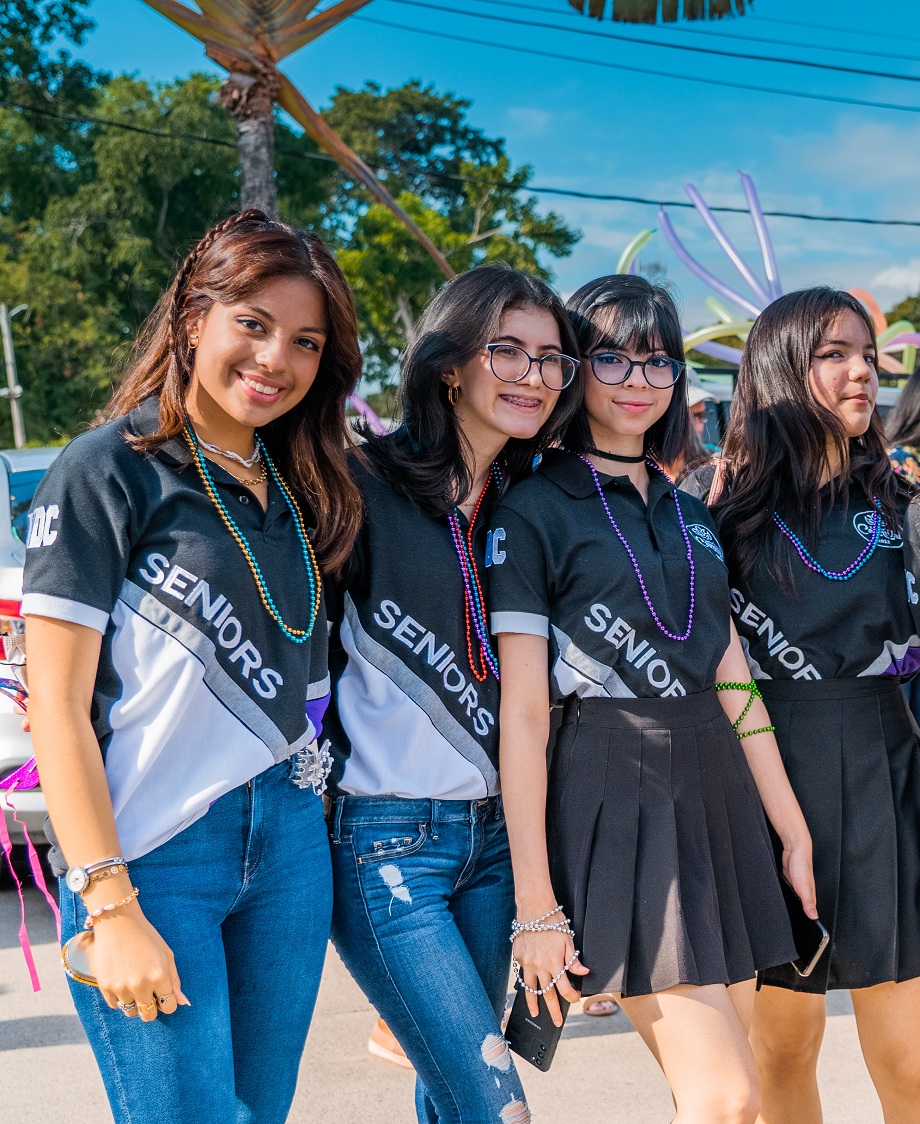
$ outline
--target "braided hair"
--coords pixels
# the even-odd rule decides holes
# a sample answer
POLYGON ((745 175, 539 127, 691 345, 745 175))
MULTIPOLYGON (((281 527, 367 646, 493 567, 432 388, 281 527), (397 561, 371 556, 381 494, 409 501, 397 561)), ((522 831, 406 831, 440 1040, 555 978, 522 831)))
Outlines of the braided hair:
POLYGON ((185 396, 194 365, 194 350, 189 337, 190 327, 216 303, 231 303, 247 298, 268 283, 281 277, 300 277, 312 282, 324 297, 329 328, 316 379, 305 400, 263 428, 259 433, 311 514, 316 530, 314 545, 321 564, 334 573, 348 557, 361 520, 361 498, 348 472, 346 454, 350 436, 345 417, 345 402, 361 375, 356 313, 350 289, 336 261, 317 235, 271 220, 260 210, 251 209, 232 215, 213 226, 191 250, 139 333, 124 378, 102 415, 103 422, 124 416, 150 397, 159 399, 159 425, 154 433, 126 433, 126 439, 138 453, 152 453, 183 432, 186 423, 185 396))

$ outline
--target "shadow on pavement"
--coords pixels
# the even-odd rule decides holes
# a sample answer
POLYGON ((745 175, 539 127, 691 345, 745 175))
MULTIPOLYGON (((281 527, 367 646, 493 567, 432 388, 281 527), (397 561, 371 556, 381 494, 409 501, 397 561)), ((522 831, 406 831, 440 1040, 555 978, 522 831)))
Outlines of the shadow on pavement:
POLYGON ((0 1021, 0 1052, 27 1048, 69 1045, 86 1044, 86 1037, 77 1016, 73 1015, 40 1016, 0 1021))

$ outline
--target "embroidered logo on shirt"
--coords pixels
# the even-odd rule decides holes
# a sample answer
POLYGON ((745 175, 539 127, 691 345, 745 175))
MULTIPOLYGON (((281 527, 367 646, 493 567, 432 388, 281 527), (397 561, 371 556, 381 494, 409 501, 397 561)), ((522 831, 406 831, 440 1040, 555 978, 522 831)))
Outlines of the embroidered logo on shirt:
POLYGON ((58 530, 51 526, 60 517, 60 511, 57 503, 46 506, 38 506, 31 510, 28 515, 27 548, 35 548, 49 546, 55 542, 58 536, 58 530))
POLYGON ((485 560, 486 567, 501 565, 506 559, 507 555, 505 551, 501 549, 500 545, 506 538, 506 533, 504 529, 500 527, 488 532, 485 555, 485 560))
MULTIPOLYGON (((877 513, 871 510, 856 513, 853 519, 853 525, 857 532, 867 541, 871 541, 873 537, 873 516, 877 513)), ((886 527, 883 522, 878 544, 881 547, 892 549, 901 549, 904 541, 899 533, 886 527)))
POLYGON ((709 528, 703 524, 688 524, 687 529, 696 541, 716 556, 720 561, 724 562, 724 554, 720 543, 717 538, 709 528))

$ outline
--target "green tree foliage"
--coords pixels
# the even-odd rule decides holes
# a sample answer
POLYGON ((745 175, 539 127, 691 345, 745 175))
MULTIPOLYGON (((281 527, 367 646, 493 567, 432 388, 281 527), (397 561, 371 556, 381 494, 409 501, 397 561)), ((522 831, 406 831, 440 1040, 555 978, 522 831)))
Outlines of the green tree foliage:
POLYGON ((907 297, 886 313, 888 323, 892 324, 899 320, 906 320, 914 324, 916 329, 920 331, 920 293, 907 297))
MULTIPOLYGON (((209 225, 238 207, 239 173, 233 125, 216 101, 219 79, 200 73, 159 85, 133 77, 104 75, 47 48, 59 36, 79 45, 90 26, 78 2, 44 3, 18 0, 0 9, 0 98, 39 110, 93 118, 90 123, 0 106, 0 302, 29 305, 29 313, 12 321, 29 440, 45 442, 69 435, 89 421, 107 398, 130 340, 169 282, 180 259, 209 225)), ((489 139, 466 122, 467 102, 412 83, 396 90, 337 91, 329 117, 400 195, 400 202, 445 251, 458 271, 480 261, 500 259, 547 276, 544 257, 569 253, 576 237, 554 214, 540 215, 525 191, 531 170, 511 168, 501 141, 489 139)), ((387 209, 375 204, 305 137, 276 124, 277 177, 281 218, 319 231, 333 243, 355 288, 369 368, 386 382, 424 304, 444 280, 432 261, 387 209)), ((0 402, 0 447, 13 440, 8 412, 0 402)))
MULTIPOLYGON (((550 279, 546 258, 569 255, 579 236, 553 212, 540 215, 535 197, 524 196, 533 171, 527 165, 513 170, 502 140, 488 138, 466 120, 469 101, 412 82, 385 92, 374 82, 355 92, 339 87, 325 116, 343 139, 378 173, 407 212, 438 245, 458 272, 488 261, 501 261, 550 279)), ((395 376, 395 362, 425 304, 444 280, 438 268, 385 207, 372 203, 365 188, 339 173, 331 220, 344 247, 339 257, 358 299, 368 372, 384 380, 395 376)))

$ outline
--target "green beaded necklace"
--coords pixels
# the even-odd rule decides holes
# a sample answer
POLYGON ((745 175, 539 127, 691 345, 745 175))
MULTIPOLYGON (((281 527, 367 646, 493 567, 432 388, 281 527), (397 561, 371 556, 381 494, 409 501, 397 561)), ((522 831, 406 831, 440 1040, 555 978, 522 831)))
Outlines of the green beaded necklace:
POLYGON ((321 596, 321 577, 315 555, 306 530, 300 509, 289 487, 277 471, 260 436, 255 437, 263 459, 273 479, 279 487, 294 518, 306 568, 311 604, 309 627, 305 630, 295 629, 286 624, 275 604, 250 544, 228 511, 218 492, 190 422, 186 421, 185 436, 206 491, 219 513, 225 525, 241 550, 253 576, 263 606, 289 640, 298 644, 305 643, 311 636, 317 619, 321 596))

